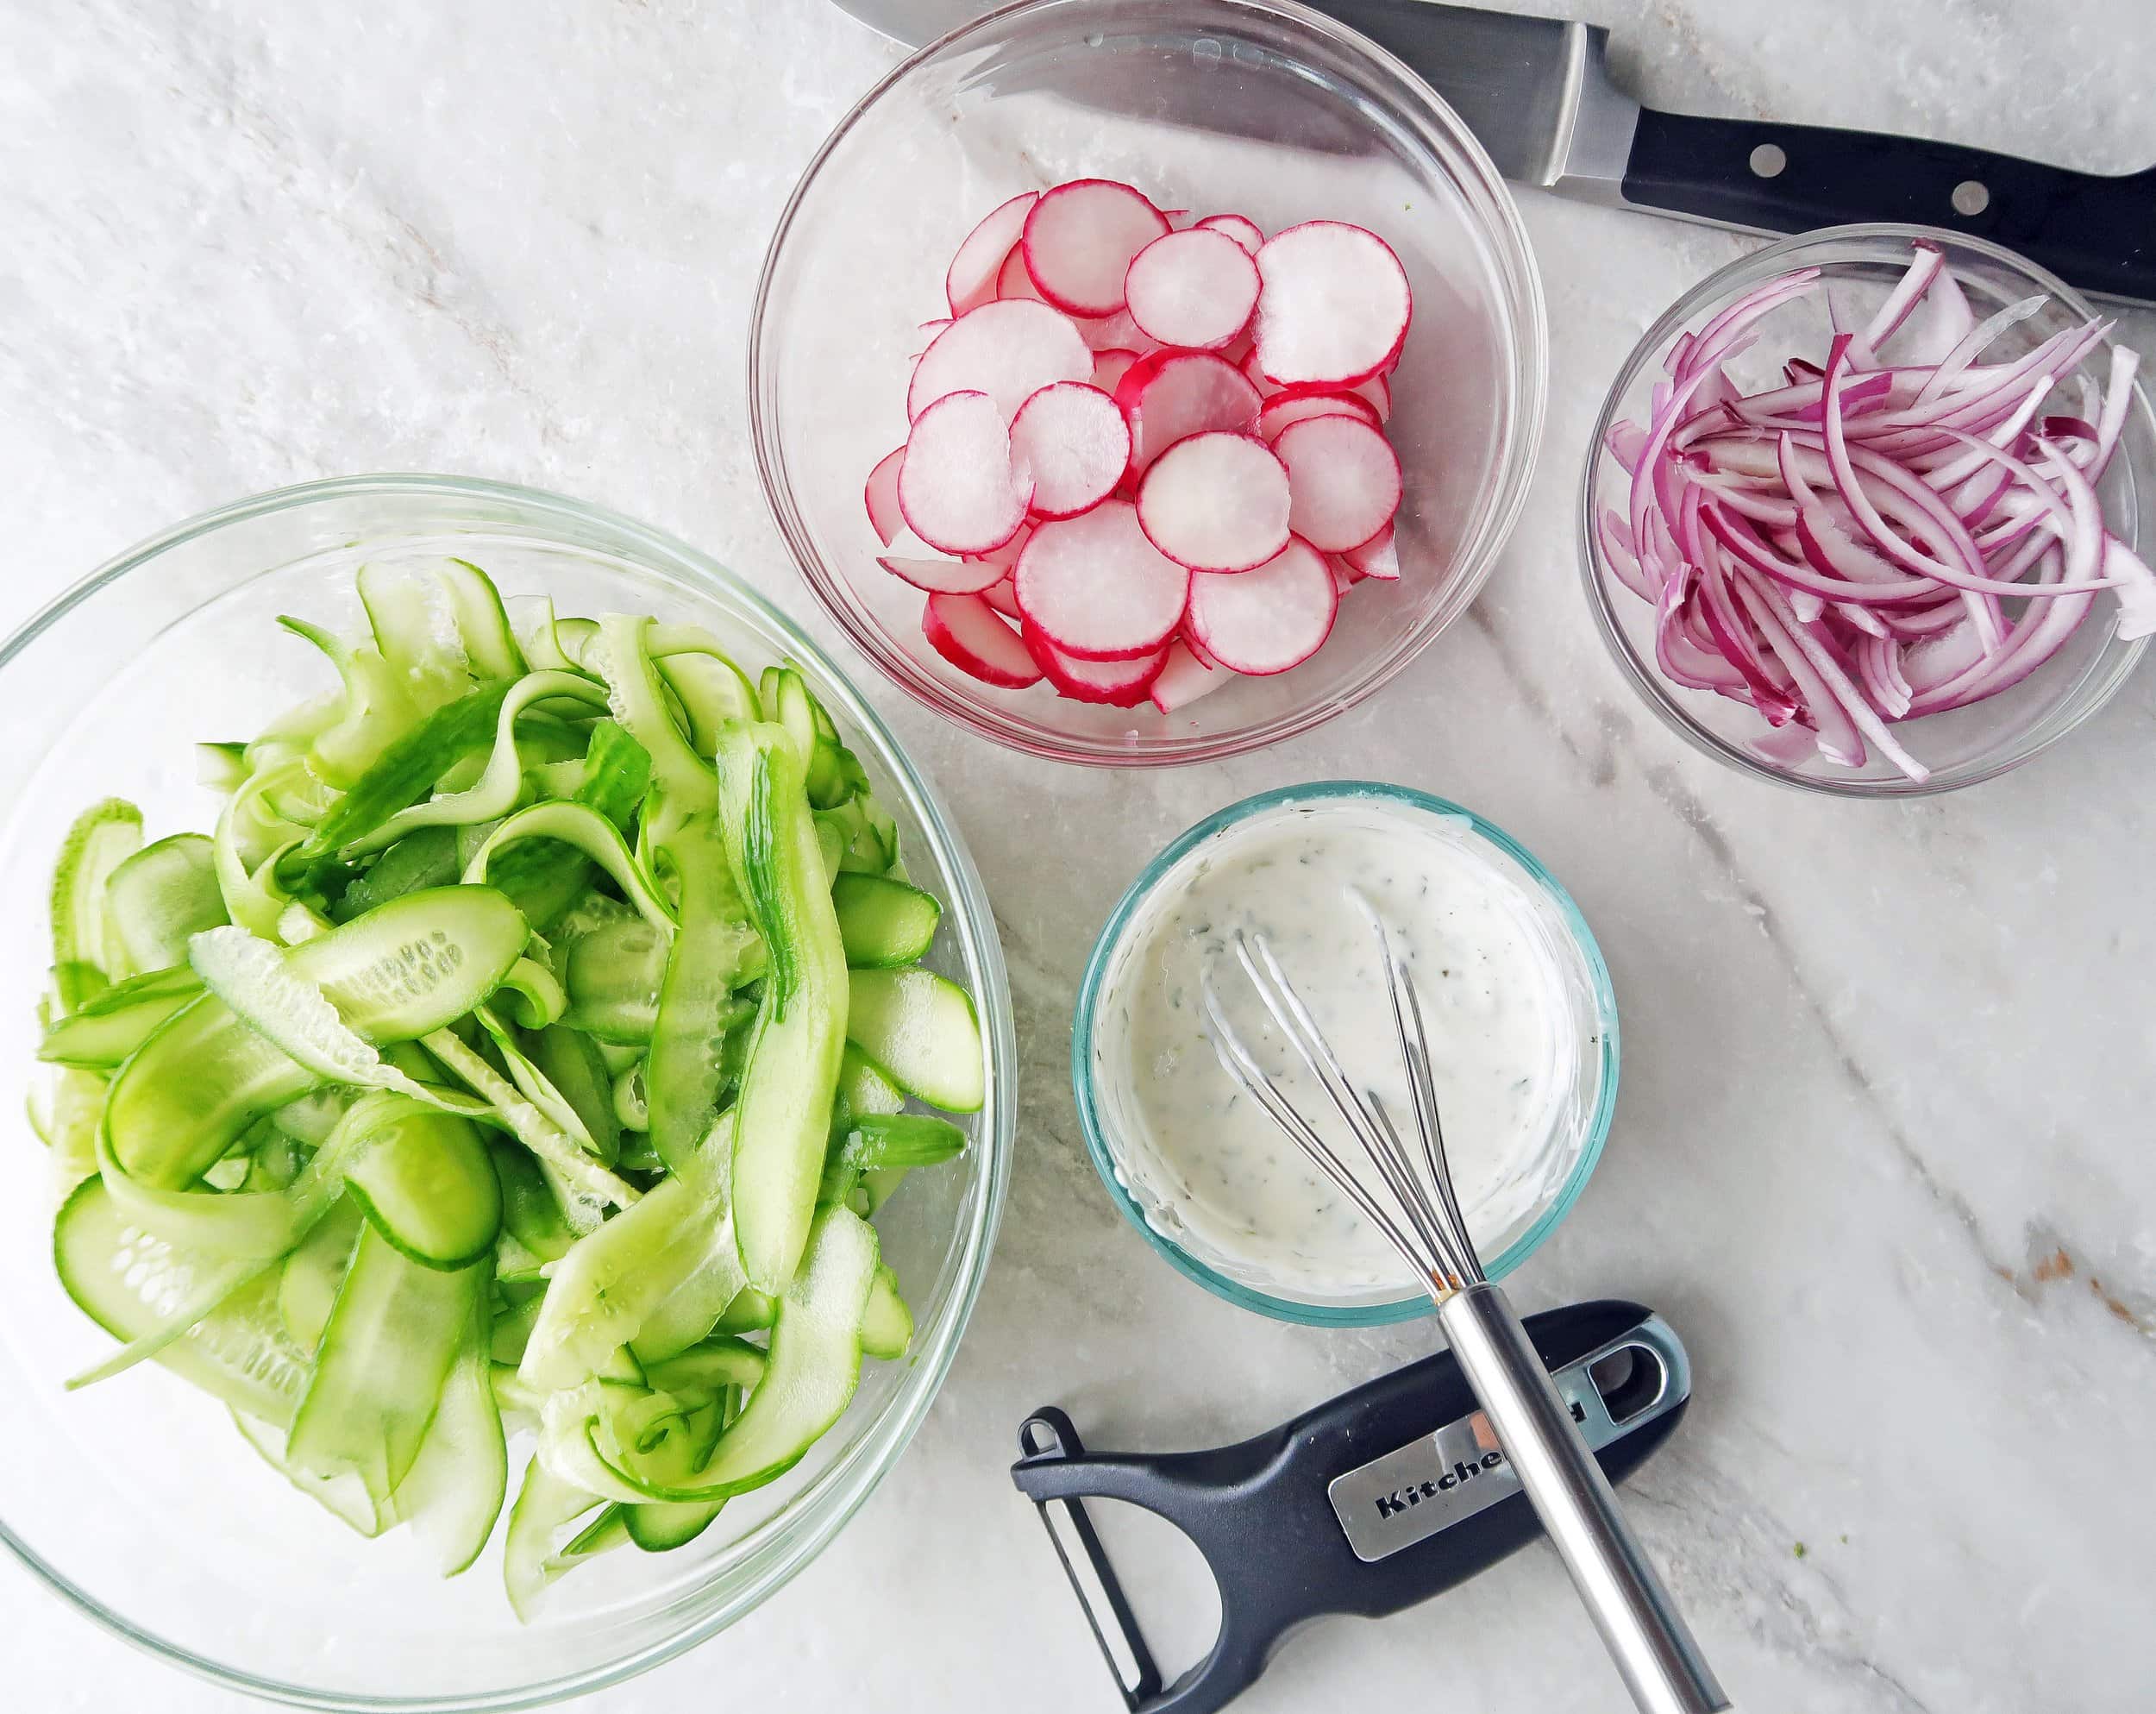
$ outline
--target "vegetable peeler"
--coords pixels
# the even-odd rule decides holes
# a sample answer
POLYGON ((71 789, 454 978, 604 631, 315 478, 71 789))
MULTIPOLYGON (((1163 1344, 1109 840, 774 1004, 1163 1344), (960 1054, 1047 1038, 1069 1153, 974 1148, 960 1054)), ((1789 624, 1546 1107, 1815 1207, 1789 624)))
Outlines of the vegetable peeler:
MULTIPOLYGON (((1037 1507, 1131 1714, 1213 1714, 1254 1683, 1288 1634, 1324 1614, 1389 1615, 1454 1587, 1537 1538, 1541 1527, 1453 1354, 1446 1350, 1360 1385, 1270 1430, 1230 1447, 1181 1453, 1089 1453, 1067 1414, 1049 1405, 1022 1423, 1013 1483, 1037 1507), (1220 1630, 1205 1658, 1165 1685, 1082 1502, 1092 1497, 1135 1504, 1177 1526, 1205 1557, 1219 1592, 1220 1630)), ((1691 1396, 1686 1350, 1665 1321, 1638 1303, 1602 1299, 1525 1317, 1524 1330, 1603 1472, 1614 1484, 1636 1470, 1677 1428, 1691 1396)))

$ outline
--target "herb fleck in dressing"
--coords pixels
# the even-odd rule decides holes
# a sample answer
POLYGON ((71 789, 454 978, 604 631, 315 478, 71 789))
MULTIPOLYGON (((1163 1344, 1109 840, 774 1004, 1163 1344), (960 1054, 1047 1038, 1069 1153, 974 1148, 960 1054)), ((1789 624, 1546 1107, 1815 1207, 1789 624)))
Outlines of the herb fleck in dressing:
POLYGON ((1407 1134, 1413 1113, 1374 936, 1353 895, 1360 893, 1388 923, 1413 974, 1431 1041, 1435 1085, 1455 1189, 1483 1253, 1532 1208, 1540 1163, 1566 1104, 1579 1043, 1547 927, 1519 879, 1464 820, 1395 810, 1373 799, 1305 805, 1238 826, 1172 875, 1131 924, 1111 983, 1096 1051, 1096 1079, 1128 1140, 1125 1179, 1154 1223, 1210 1264, 1248 1284, 1297 1296, 1350 1296, 1412 1284, 1412 1277, 1379 1233, 1231 1081, 1205 1032, 1201 979, 1209 966, 1228 1015, 1296 1106, 1368 1183, 1375 1175, 1318 1086, 1269 1022, 1233 957, 1235 933, 1263 934, 1353 1077, 1375 1090, 1407 1134))

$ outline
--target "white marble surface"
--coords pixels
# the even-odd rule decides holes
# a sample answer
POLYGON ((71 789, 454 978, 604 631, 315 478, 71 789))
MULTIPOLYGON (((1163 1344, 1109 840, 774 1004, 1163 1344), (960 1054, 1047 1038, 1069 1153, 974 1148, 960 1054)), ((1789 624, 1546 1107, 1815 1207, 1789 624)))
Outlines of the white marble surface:
MULTIPOLYGON (((800 1708, 1110 1710, 1113 1698, 1031 1516, 1002 1474, 1024 1410, 1060 1398, 1101 1444, 1197 1445, 1250 1431, 1423 1349, 1426 1334, 1327 1334, 1255 1321, 1173 1277, 1120 1225, 1083 1158, 1065 1077, 1069 997, 1096 921, 1157 844, 1200 814, 1252 789, 1352 770, 1440 790, 1516 831, 1575 890, 1603 941, 1624 1008, 1624 1089, 1609 1152, 1576 1213, 1517 1286, 1526 1304, 1621 1292, 1664 1309, 1695 1353, 1698 1403, 1678 1439, 1630 1488, 1629 1508, 1745 1707, 1856 1714, 2140 1711, 2156 1700, 2149 1422, 2156 1418, 2156 1230, 2147 1115, 2156 1106, 2156 923, 2147 888, 2156 678, 2146 674, 2061 751, 1992 786, 1899 808, 1815 801, 1746 782, 1685 750, 1638 707, 1589 629, 1570 549, 1573 480, 1599 391, 1643 323, 1745 240, 1524 197, 1553 311, 1555 392, 1535 499, 1476 612, 1372 704, 1308 738, 1231 765, 1167 774, 1043 773, 882 697, 953 800, 1000 909, 1026 1064, 1018 1175, 993 1274, 954 1372, 913 1450, 837 1547, 725 1638, 588 1705, 596 1711, 800 1708)), ((6 470, 0 624, 11 625, 104 556, 170 520, 246 493, 342 471, 414 468, 483 474, 566 490, 652 519, 713 550, 812 619, 753 482, 742 393, 745 312, 768 226, 813 145, 897 52, 820 0, 684 3, 13 0, 0 16, 0 468, 6 470)), ((1617 30, 1625 75, 1663 104, 1929 132, 2111 171, 2156 155, 2156 23, 2143 1, 1583 0, 1617 30)), ((1307 1633, 1244 1705, 1258 1714, 1337 1698, 1496 1714, 1614 1710, 1620 1694, 1550 1553, 1539 1548, 1412 1616, 1307 1633)), ((13 1709, 223 1711, 236 1699, 172 1675, 63 1610, 10 1564, 0 1566, 0 1676, 13 1709)))

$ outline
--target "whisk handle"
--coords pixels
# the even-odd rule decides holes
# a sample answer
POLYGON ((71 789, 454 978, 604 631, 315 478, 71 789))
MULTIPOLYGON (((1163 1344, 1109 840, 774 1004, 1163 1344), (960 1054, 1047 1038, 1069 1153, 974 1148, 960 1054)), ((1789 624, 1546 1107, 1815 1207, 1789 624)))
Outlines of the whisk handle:
POLYGON ((1441 1304, 1438 1318, 1542 1525, 1556 1547, 1637 1707, 1646 1714, 1715 1714, 1731 1705, 1624 1516, 1609 1485, 1502 1291, 1492 1284, 1476 1284, 1451 1296, 1441 1304))

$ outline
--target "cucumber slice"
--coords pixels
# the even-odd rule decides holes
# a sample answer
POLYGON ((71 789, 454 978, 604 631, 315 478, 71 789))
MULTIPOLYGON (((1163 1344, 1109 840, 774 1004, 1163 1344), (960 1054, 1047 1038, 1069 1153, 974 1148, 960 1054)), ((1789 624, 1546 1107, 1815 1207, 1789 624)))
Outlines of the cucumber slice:
MULTIPOLYGON (((580 848, 542 838, 516 841, 492 855, 486 878, 517 905, 537 933, 547 934, 590 885, 599 868, 580 848)), ((649 787, 651 761, 642 747, 613 720, 605 718, 592 725, 573 800, 620 830, 629 826, 649 787)))
POLYGON ((597 1039, 627 1045, 648 1044, 655 1027, 667 957, 667 943, 647 919, 633 916, 602 925, 569 944, 565 961, 564 984, 569 1002, 562 1021, 597 1039))
POLYGON ((565 1527, 603 1504, 599 1497, 560 1479, 535 1458, 530 1462, 511 1513, 505 1542, 504 1562, 505 1584, 511 1606, 520 1622, 530 1623, 548 1586, 567 1566, 555 1563, 555 1539, 565 1527))
POLYGON ((481 568, 464 560, 453 559, 437 573, 438 581, 448 596, 454 620, 473 675, 481 679, 513 679, 527 672, 526 662, 516 639, 497 587, 481 568))
POLYGON ((592 1140, 598 1158, 611 1166, 619 1159, 622 1123, 617 1113, 612 1082, 592 1038, 574 1029, 558 1026, 541 1031, 528 1041, 530 1059, 573 1110, 592 1140))
POLYGON ((703 1341, 664 1361, 645 1366, 646 1379, 653 1388, 669 1392, 717 1391, 730 1385, 751 1391, 762 1380, 768 1361, 764 1351, 738 1338, 721 1337, 703 1341))
POLYGON ((556 1260, 567 1254, 575 1238, 538 1165, 528 1152, 498 1138, 490 1144, 490 1152, 500 1191, 504 1225, 508 1234, 542 1263, 556 1260))
POLYGON ((716 1116, 726 1074, 724 1040, 730 1027, 743 1027, 754 1008, 736 1012, 731 995, 749 971, 761 964, 761 949, 718 833, 706 816, 686 821, 667 848, 680 888, 680 928, 668 951, 643 1079, 651 1145, 670 1170, 712 1191, 723 1183, 727 1163, 710 1158, 701 1148, 716 1116))
POLYGON ((700 648, 664 652, 660 626, 647 633, 647 643, 658 672, 678 700, 688 722, 690 743, 699 754, 711 754, 715 748, 720 727, 730 722, 755 722, 761 715, 755 689, 732 662, 713 650, 700 648))
POLYGON ((686 1502, 717 1500, 765 1485, 790 1469, 844 1411, 858 1383, 862 1317, 879 1260, 874 1229, 844 1209, 821 1210, 812 1226, 799 1275, 780 1296, 763 1378, 740 1417, 723 1432, 709 1461, 688 1483, 651 1482, 634 1472, 635 1453, 606 1433, 609 1419, 601 1415, 590 1424, 591 1448, 618 1488, 613 1497, 686 1502))
POLYGON ((915 969, 856 970, 850 973, 848 1035, 870 1061, 901 1089, 931 1104, 952 1112, 977 1112, 985 1100, 985 1065, 980 1032, 972 1001, 965 991, 934 972, 915 969))
POLYGON ((812 1220, 846 1033, 844 956, 793 745, 782 731, 763 725, 729 727, 718 751, 727 856, 764 941, 768 967, 735 1113, 731 1192, 743 1262, 749 1282, 766 1290, 782 1290, 796 1273, 812 1220))
POLYGON ((470 1011, 490 994, 515 964, 529 939, 529 927, 511 903, 490 887, 462 884, 415 892, 397 898, 291 951, 286 963, 294 974, 317 985, 352 1028, 375 1043, 415 1039, 470 1011))
POLYGON ((620 1512, 628 1537, 638 1548, 649 1552, 669 1551, 686 1545, 705 1531, 724 1507, 724 1500, 695 1504, 650 1503, 623 1506, 620 1512))
POLYGON ((310 1359, 288 1335, 276 1304, 274 1279, 260 1262, 239 1264, 192 1254, 143 1232, 125 1216, 99 1179, 89 1179, 75 1188, 55 1220, 53 1259, 61 1284, 78 1307, 113 1336, 132 1345, 168 1334, 175 1319, 188 1318, 153 1355, 165 1366, 234 1408, 282 1428, 290 1424, 307 1381, 310 1359))
POLYGON ((859 969, 904 966, 915 963, 929 951, 940 920, 941 905, 931 895, 904 882, 861 873, 844 873, 837 877, 832 887, 833 903, 849 966, 859 969))
POLYGON ((613 880, 624 896, 663 937, 670 939, 675 925, 672 910, 657 893, 615 824, 587 804, 556 801, 532 805, 505 819, 468 859, 463 877, 469 883, 485 882, 496 856, 518 841, 536 838, 560 842, 577 851, 613 880))
POLYGON ((861 1343, 863 1354, 881 1359, 894 1359, 904 1356, 910 1344, 915 1325, 910 1310, 899 1291, 895 1275, 887 1265, 880 1265, 869 1292, 861 1326, 861 1343))
POLYGON ((705 1338, 743 1291, 744 1280, 730 1222, 712 1221, 702 1251, 642 1315, 627 1349, 640 1366, 672 1357, 705 1338))
POLYGON ((316 1354, 313 1374, 292 1420, 288 1456, 293 1466, 324 1479, 348 1471, 357 1475, 379 1503, 392 1494, 411 1468, 436 1411, 444 1383, 472 1326, 476 1295, 486 1288, 483 1268, 447 1272, 408 1259, 369 1222, 363 1229, 316 1354))
POLYGON ((580 1240, 553 1270, 542 1309, 519 1368, 527 1384, 555 1390, 573 1387, 600 1371, 614 1353, 636 1338, 647 1317, 682 1281, 709 1263, 725 1265, 733 1243, 731 1224, 682 1180, 668 1177, 634 1206, 580 1240))
POLYGON ((123 1064, 111 1083, 103 1126, 110 1152, 129 1177, 145 1184, 174 1190, 187 1186, 223 1155, 259 1116, 285 1106, 323 1081, 245 1024, 216 995, 204 993, 171 1015, 123 1064))
POLYGON ((431 1269, 454 1271, 467 1267, 491 1252, 501 1226, 502 1201, 496 1173, 479 1132, 469 1121, 394 1096, 346 1171, 346 1189, 375 1229, 405 1257, 431 1269))
MULTIPOLYGON (((354 769, 340 766, 318 775, 330 783, 348 788, 315 828, 301 851, 304 858, 319 858, 352 845, 400 811, 424 798, 448 770, 467 755, 483 749, 492 738, 509 682, 500 680, 478 687, 416 720, 406 706, 399 722, 410 725, 354 769)), ((317 757, 334 734, 326 734, 315 746, 317 757)), ((373 650, 360 651, 380 663, 373 650)))
POLYGON ((120 1064, 169 1016, 203 991, 200 978, 185 964, 175 968, 150 970, 104 989, 50 1027, 38 1049, 38 1058, 52 1063, 91 1070, 109 1070, 120 1064))
POLYGON ((278 1296, 279 1310, 291 1340, 310 1357, 316 1352, 357 1243, 363 1217, 356 1202, 342 1198, 286 1259, 280 1271, 278 1296))
MULTIPOLYGON (((843 1057, 837 1092, 841 1105, 835 1117, 899 1114, 905 1107, 906 1095, 849 1040, 843 1057)), ((844 1128, 835 1122, 835 1129, 844 1128)))
POLYGON ((189 937, 230 920, 217 883, 212 841, 199 833, 182 833, 149 844, 116 865, 106 883, 105 911, 118 954, 130 970, 147 972, 163 971, 185 964, 189 937))
POLYGON ((730 1335, 769 1328, 776 1317, 777 1299, 752 1287, 744 1287, 725 1308, 711 1330, 712 1336, 730 1335))
POLYGON ((444 826, 419 828, 382 852, 373 865, 348 884, 329 913, 336 922, 347 922, 394 898, 408 893, 453 884, 459 881, 461 870, 457 859, 457 829, 444 826))
POLYGON ((243 1440, 292 1485, 360 1535, 372 1540, 398 1523, 394 1503, 379 1506, 357 1478, 348 1472, 324 1480, 291 1465, 286 1454, 286 1435, 281 1429, 235 1409, 232 1417, 243 1440))
POLYGON ((394 1493, 397 1508, 435 1557, 446 1578, 468 1568, 484 1548, 506 1497, 507 1460, 504 1428, 491 1384, 484 1284, 473 1292, 473 1315, 414 1464, 394 1493))
POLYGON ((378 651, 417 707, 429 711, 454 700, 471 687, 469 676, 456 652, 441 635, 425 586, 417 578, 379 564, 361 566, 354 581, 378 651))
POLYGON ((71 1012, 105 985, 115 961, 103 904, 111 872, 141 846, 141 817, 135 806, 120 799, 105 799, 81 813, 66 834, 56 865, 49 902, 54 978, 60 1013, 71 1012))

